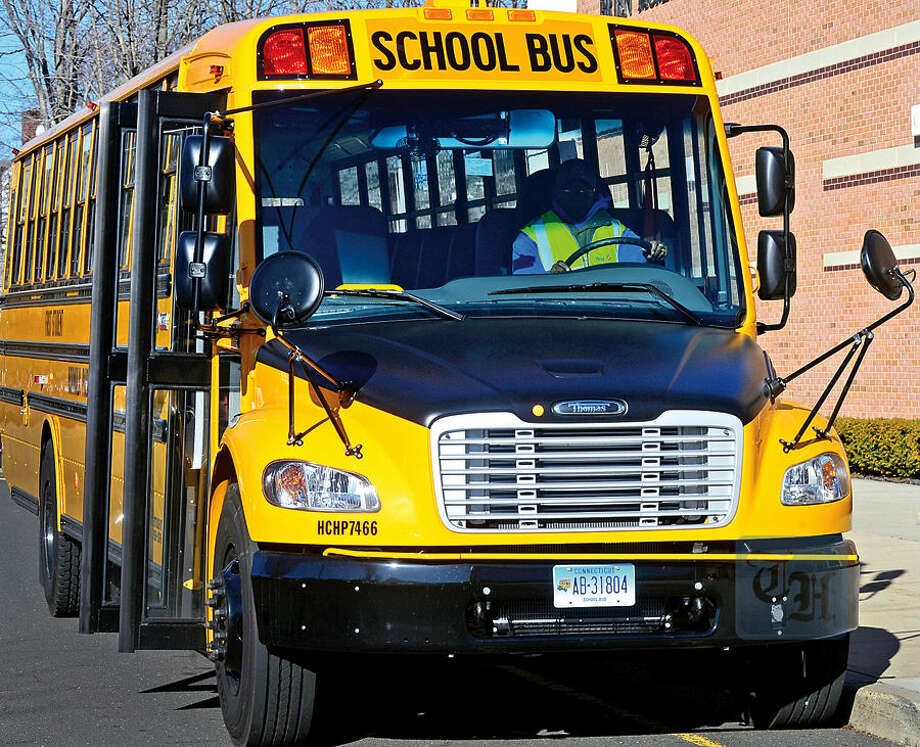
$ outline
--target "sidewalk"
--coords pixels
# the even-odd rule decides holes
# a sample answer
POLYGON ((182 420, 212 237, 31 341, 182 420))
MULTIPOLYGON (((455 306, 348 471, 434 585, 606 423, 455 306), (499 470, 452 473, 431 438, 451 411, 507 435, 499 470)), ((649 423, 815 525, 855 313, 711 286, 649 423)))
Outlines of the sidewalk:
POLYGON ((854 699, 850 722, 852 728, 908 745, 920 746, 920 486, 856 479, 854 483, 853 531, 847 535, 856 542, 862 565, 860 592, 859 629, 852 636, 847 684, 853 691, 854 699))

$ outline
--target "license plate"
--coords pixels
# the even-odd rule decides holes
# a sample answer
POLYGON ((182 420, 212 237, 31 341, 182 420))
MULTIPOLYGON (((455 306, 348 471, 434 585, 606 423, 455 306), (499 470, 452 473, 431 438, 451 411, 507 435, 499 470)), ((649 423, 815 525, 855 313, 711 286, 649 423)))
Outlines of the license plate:
POLYGON ((607 564, 603 565, 559 565, 553 567, 553 600, 555 608, 588 607, 633 606, 636 598, 635 569, 633 564, 607 564))

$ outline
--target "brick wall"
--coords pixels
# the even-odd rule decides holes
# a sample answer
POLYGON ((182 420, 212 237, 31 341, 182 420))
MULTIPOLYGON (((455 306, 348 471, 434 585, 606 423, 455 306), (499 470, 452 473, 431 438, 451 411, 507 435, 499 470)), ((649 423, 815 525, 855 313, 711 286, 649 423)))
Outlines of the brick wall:
MULTIPOLYGON (((856 5, 838 0, 820 3, 731 0, 723 3, 672 0, 638 14, 633 0, 634 20, 674 24, 697 37, 729 84, 732 76, 808 53, 828 56, 828 64, 812 64, 804 72, 770 76, 768 80, 721 96, 725 121, 780 124, 789 131, 797 165, 797 197, 791 225, 798 241, 798 285, 788 327, 760 338, 780 374, 788 373, 892 308, 892 304, 869 288, 859 269, 851 264, 826 267, 825 254, 859 249, 866 228, 880 229, 895 247, 920 246, 920 163, 874 168, 870 157, 864 166, 843 176, 824 177, 825 161, 894 148, 920 153, 910 131, 910 108, 920 103, 920 40, 904 42, 891 33, 891 45, 885 42, 891 29, 920 19, 916 3, 866 2, 856 5), (830 47, 885 31, 872 53, 835 58, 830 47)), ((920 417, 920 303, 879 330, 842 413, 865 417, 920 417)), ((751 134, 729 141, 735 173, 738 177, 753 174, 754 151, 759 144, 777 144, 768 137, 751 134)), ((815 400, 837 364, 834 359, 793 383, 789 394, 808 403, 815 400)), ((754 200, 741 199, 745 233, 752 261, 756 258, 756 239, 759 229, 781 227, 775 219, 760 219, 754 200)), ((781 302, 758 303, 758 318, 775 321, 781 312, 781 302)), ((901 260, 901 268, 920 267, 920 250, 901 260)), ((598 0, 581 0, 581 12, 598 12, 598 0)))

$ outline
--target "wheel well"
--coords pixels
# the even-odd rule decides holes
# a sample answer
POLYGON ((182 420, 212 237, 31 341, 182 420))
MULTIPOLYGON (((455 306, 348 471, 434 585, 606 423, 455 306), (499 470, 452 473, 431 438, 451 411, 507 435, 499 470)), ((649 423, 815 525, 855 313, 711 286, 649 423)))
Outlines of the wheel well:
POLYGON ((53 446, 50 424, 46 419, 43 424, 41 440, 41 455, 43 458, 47 445, 51 442, 53 446))
POLYGON ((237 482, 237 478, 232 456, 227 448, 222 448, 216 457, 214 467, 211 484, 212 496, 217 486, 224 482, 237 482))

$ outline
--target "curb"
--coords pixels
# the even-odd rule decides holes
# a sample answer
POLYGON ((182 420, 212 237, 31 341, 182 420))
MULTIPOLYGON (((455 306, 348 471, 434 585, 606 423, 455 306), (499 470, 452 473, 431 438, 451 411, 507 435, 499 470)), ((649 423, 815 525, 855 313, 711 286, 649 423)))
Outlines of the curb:
POLYGON ((858 688, 855 692, 853 705, 848 726, 857 731, 886 739, 910 747, 920 747, 920 691, 901 687, 891 684, 878 682, 858 688))

